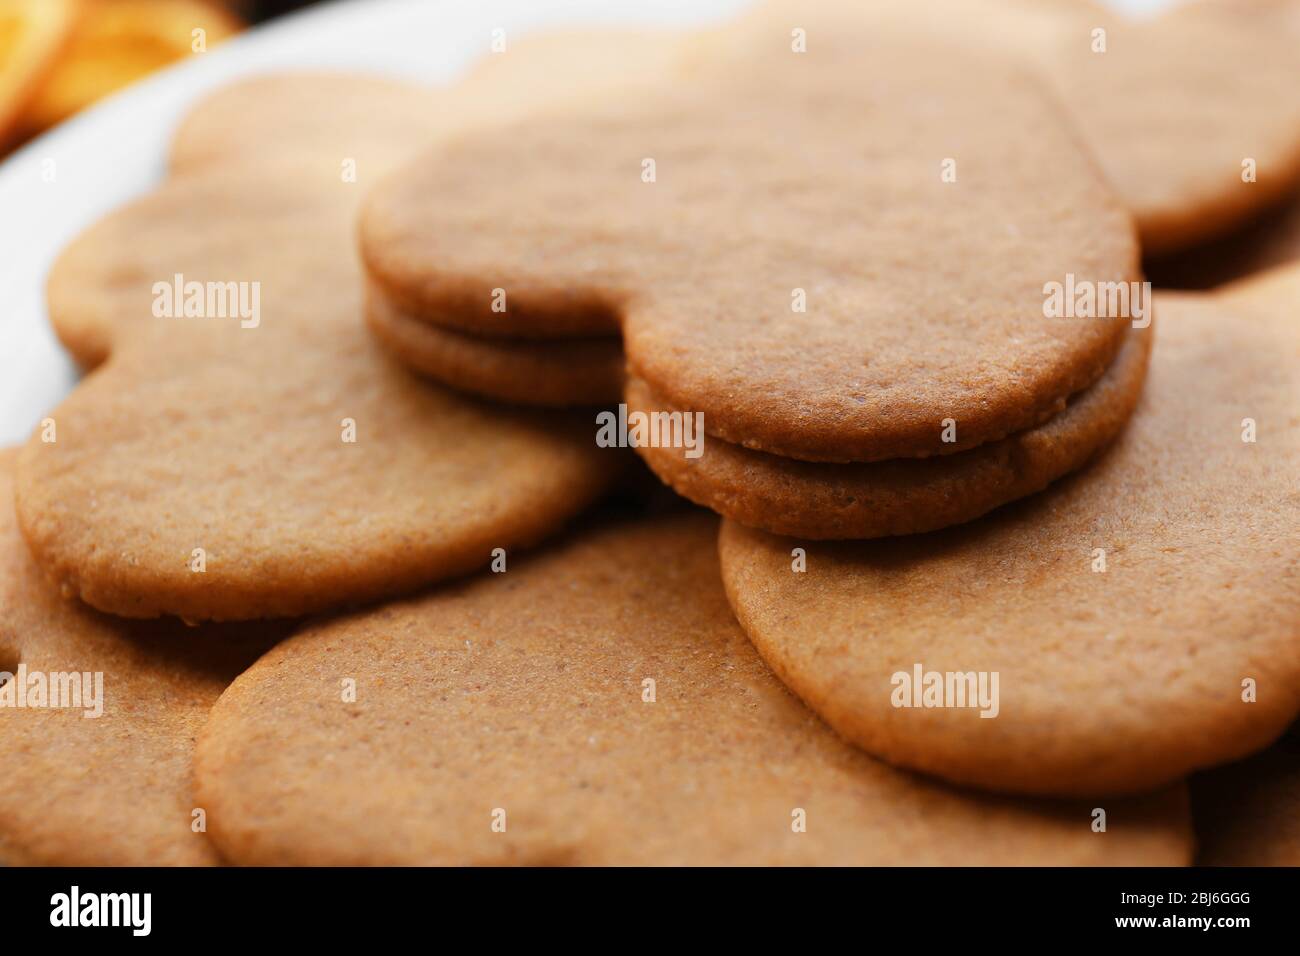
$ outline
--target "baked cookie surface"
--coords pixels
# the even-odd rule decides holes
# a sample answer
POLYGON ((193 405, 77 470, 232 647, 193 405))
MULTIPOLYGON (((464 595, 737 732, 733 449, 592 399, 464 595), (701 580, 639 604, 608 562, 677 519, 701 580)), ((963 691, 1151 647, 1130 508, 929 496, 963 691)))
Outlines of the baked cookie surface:
POLYGON ((1300 63, 1294 53, 1300 38, 1300 3, 1295 0, 1193 0, 1138 18, 1099 0, 916 0, 903 4, 880 0, 828 0, 816 6, 780 0, 755 8, 738 22, 732 43, 764 43, 772 52, 788 48, 792 29, 806 29, 808 50, 814 49, 835 26, 901 23, 914 26, 935 38, 998 52, 1034 71, 1060 104, 1130 211, 1138 227, 1145 255, 1167 255, 1224 235, 1285 200, 1300 187, 1300 63))
POLYGON ((737 617, 775 672, 846 738, 889 761, 974 786, 1039 794, 1074 795, 1140 791, 1265 747, 1300 711, 1300 518, 1295 476, 1300 472, 1300 331, 1293 310, 1300 270, 1292 269, 1242 293, 1158 298, 1158 338, 1142 403, 1122 436, 1092 467, 1037 496, 958 529, 876 543, 805 543, 726 523, 719 541, 724 578, 737 617), (999 674, 1001 708, 988 720, 969 706, 934 706, 899 697, 919 665, 923 675, 999 674), (806 573, 796 573, 792 550, 805 548, 806 573))
POLYGON ((1107 805, 1108 831, 1091 832, 1091 805, 1055 804, 962 794, 887 767, 842 743, 770 674, 731 617, 717 574, 716 518, 696 513, 616 524, 578 535, 492 575, 306 630, 257 662, 221 698, 200 738, 196 767, 198 796, 209 809, 210 833, 227 856, 241 863, 340 864, 689 864, 1185 863, 1190 852, 1182 786, 1107 805))
MULTIPOLYGON (((1150 328, 1130 331, 1116 359, 1100 379, 1071 399, 1067 406, 1043 424, 953 455, 848 464, 805 462, 755 451, 713 437, 704 441, 696 458, 694 449, 664 444, 638 446, 636 451, 662 480, 684 496, 740 523, 776 533, 819 539, 861 539, 930 531, 975 519, 994 508, 1047 487, 1053 481, 1085 464, 1121 431, 1139 401, 1156 329, 1150 328)), ((654 416, 669 412, 641 380, 632 380, 625 389, 629 411, 654 416)))
POLYGON ((510 315, 517 324, 569 335, 608 333, 621 325, 629 368, 674 407, 703 413, 709 434, 758 450, 807 460, 862 461, 958 452, 1042 422, 1103 373, 1119 347, 1127 321, 1045 320, 1043 287, 1047 281, 1136 281, 1138 249, 1129 218, 1052 102, 1019 67, 902 29, 841 29, 804 53, 758 49, 720 55, 693 74, 691 88, 460 138, 406 165, 367 196, 359 231, 368 274, 408 314, 456 317, 476 335, 510 315), (1036 130, 1030 146, 995 132, 987 121, 992 114, 1011 127, 1036 130), (955 443, 942 440, 943 420, 960 422, 955 443))
POLYGON ((288 628, 262 625, 241 629, 218 625, 193 630, 175 622, 128 622, 114 619, 63 598, 33 563, 17 528, 12 506, 14 450, 0 450, 0 667, 13 685, 0 688, 0 859, 8 864, 100 866, 210 865, 220 859, 203 832, 194 830, 196 805, 191 794, 191 759, 194 741, 211 705, 236 674, 255 660, 288 628))
POLYGON ((438 141, 476 128, 489 127, 525 117, 573 109, 599 96, 622 96, 662 76, 678 58, 683 36, 674 31, 644 30, 571 30, 525 36, 502 53, 485 55, 452 84, 428 87, 371 74, 336 71, 295 71, 254 75, 217 88, 196 103, 178 125, 171 144, 169 166, 173 175, 233 162, 248 165, 295 155, 336 168, 343 159, 354 160, 359 174, 369 177, 396 153, 405 153, 422 140, 438 141))
MULTIPOLYGON (((39 562, 68 592, 105 611, 131 617, 174 615, 197 621, 297 615, 389 595, 488 564, 493 549, 532 545, 602 492, 618 466, 577 421, 481 405, 418 380, 385 353, 364 328, 362 279, 353 254, 352 225, 356 201, 367 180, 347 181, 336 165, 291 155, 278 163, 223 165, 170 179, 156 192, 110 215, 77 238, 55 264, 48 283, 51 318, 61 339, 83 364, 100 366, 51 415, 54 441, 40 428, 20 455, 17 496, 20 525, 39 562)), ((382 163, 383 149, 373 149, 370 168, 382 163)))
POLYGON ((417 319, 394 307, 380 292, 367 294, 366 317, 371 331, 399 362, 455 390, 487 398, 524 404, 559 407, 616 403, 623 390, 624 362, 621 343, 617 337, 545 340, 473 335, 432 322, 417 319))

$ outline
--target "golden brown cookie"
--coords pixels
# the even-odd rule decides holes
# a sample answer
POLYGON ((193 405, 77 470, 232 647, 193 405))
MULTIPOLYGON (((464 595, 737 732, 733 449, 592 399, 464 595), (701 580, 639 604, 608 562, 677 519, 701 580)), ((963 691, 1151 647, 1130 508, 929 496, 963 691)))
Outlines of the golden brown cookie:
POLYGON ((774 679, 734 622, 718 579, 715 519, 696 513, 606 526, 462 585, 308 629, 264 657, 222 696, 199 740, 195 782, 216 843, 233 862, 305 864, 979 864, 1183 864, 1190 853, 1183 787, 1107 804, 1108 830, 1092 832, 1092 805, 1043 803, 962 794, 886 767, 841 742, 774 679))
POLYGON ((748 447, 808 460, 858 461, 952 453, 1037 425, 1100 375, 1117 351, 1126 321, 1044 319, 1046 282, 1137 280, 1137 248, 1129 219, 1051 100, 1013 63, 931 41, 913 29, 844 27, 802 53, 719 53, 686 84, 670 84, 659 94, 462 138, 409 164, 368 195, 360 229, 367 272, 402 310, 419 317, 439 315, 474 334, 519 334, 531 328, 566 335, 605 333, 621 325, 630 369, 674 407, 703 413, 708 434, 748 447), (943 441, 943 421, 960 421, 956 443, 943 441), (1002 135, 1004 128, 1036 130, 1030 140, 1002 135))
POLYGON ((353 256, 351 224, 360 181, 346 181, 334 167, 294 158, 277 167, 227 167, 180 177, 90 228, 60 257, 49 279, 49 306, 56 331, 80 361, 103 364, 38 429, 20 456, 17 497, 20 524, 38 561, 64 589, 103 610, 133 618, 172 614, 195 620, 289 616, 391 595, 487 564, 498 547, 509 551, 535 543, 601 492, 615 466, 579 421, 482 406, 419 381, 386 356, 364 328, 362 282, 353 256))
MULTIPOLYGON (((325 169, 347 168, 370 179, 419 140, 440 141, 474 128, 563 110, 590 99, 623 95, 658 78, 676 57, 683 38, 663 31, 598 31, 527 35, 501 52, 484 56, 465 79, 448 88, 422 89, 374 76, 331 73, 293 73, 255 77, 223 87, 202 100, 181 124, 172 143, 172 173, 188 173, 220 163, 281 163, 287 153, 325 169)), ((382 297, 369 307, 372 328, 398 361, 455 389, 490 398, 533 405, 556 406, 603 403, 618 400, 622 377, 622 350, 616 335, 570 341, 563 348, 536 338, 468 336, 438 322, 436 316, 420 326, 382 297)))
POLYGON ((1300 34, 1284 29, 1283 19, 1300 9, 1293 1, 1246 17, 1225 3, 1175 6, 1159 17, 1132 21, 1100 5, 1079 28, 1067 30, 1050 54, 1054 86, 1137 220, 1146 255, 1187 247, 1227 232, 1281 201, 1300 186, 1300 59, 1295 55, 1300 34), (1107 31, 1105 53, 1092 52, 1093 31, 1100 27, 1107 31))
POLYGON ((33 865, 207 865, 220 861, 203 830, 207 823, 191 793, 191 758, 194 740, 210 706, 233 677, 256 659, 280 633, 268 626, 187 628, 177 622, 123 622, 62 598, 33 563, 17 529, 11 504, 14 451, 0 451, 0 667, 9 681, 0 691, 0 861, 33 865))
POLYGON ((835 18, 856 25, 897 22, 917 24, 936 38, 961 41, 1023 62, 1038 72, 1061 103, 1137 221, 1146 255, 1166 254, 1223 235, 1284 200, 1300 186, 1300 2, 1296 0, 1211 0, 1175 4, 1157 16, 1133 18, 1105 3, 1092 0, 910 0, 905 5, 884 0, 851 0, 819 4, 819 23, 806 4, 779 0, 748 14, 732 37, 732 43, 764 42, 774 55, 789 48, 792 29, 805 28, 809 53, 822 43, 835 18))
MULTIPOLYGON (((884 542, 811 544, 725 523, 720 540, 724 579, 736 614, 760 652, 782 679, 846 738, 886 760, 973 786, 1026 793, 1068 795, 1138 792, 1261 749, 1300 712, 1300 460, 1300 325, 1280 279, 1273 294, 1160 298, 1158 337, 1142 402, 1120 439, 1090 469, 1037 496, 958 529, 884 542), (973 706, 969 679, 982 680, 988 701, 997 675, 1001 704, 973 706)), ((1300 288, 1300 270, 1291 270, 1289 287, 1300 288)))
POLYGON ((1247 227, 1219 240, 1198 246, 1193 249, 1147 263, 1148 276, 1158 286, 1177 289, 1208 289, 1234 281, 1246 279, 1255 274, 1300 259, 1300 193, 1288 203, 1270 212, 1247 227))
POLYGON ((1300 297, 1300 262, 1287 264, 1261 272, 1228 284, 1218 290, 1219 296, 1231 302, 1262 309, 1272 309, 1285 308, 1300 297))
POLYGON ((1282 736, 1271 748, 1242 761, 1194 776, 1190 781, 1198 847, 1197 860, 1201 866, 1300 866, 1300 736, 1293 734, 1282 736))
POLYGON ((352 162, 357 178, 368 182, 423 139, 455 124, 430 89, 386 77, 354 73, 304 71, 250 76, 222 86, 207 94, 186 113, 173 135, 168 163, 172 175, 237 163, 243 165, 282 162, 286 156, 296 156, 342 175, 344 162, 352 162))
MULTIPOLYGON (((1037 491, 1086 462, 1120 432, 1138 402, 1145 379, 1154 328, 1130 330, 1117 358, 1098 381, 1071 399, 1066 408, 1039 426, 948 456, 843 464, 805 462, 755 451, 714 438, 707 439, 695 458, 693 448, 649 444, 635 449, 662 480, 684 496, 746 525, 777 533, 817 539, 868 538, 930 531, 971 520, 994 508, 1037 491)), ((673 410, 658 400, 642 381, 629 381, 626 391, 629 412, 656 415, 673 410)))
MULTIPOLYGON (((599 29, 528 35, 499 53, 484 57, 455 88, 438 92, 438 114, 443 118, 438 143, 472 129, 502 127, 516 121, 573 113, 600 101, 617 105, 653 94, 656 88, 683 68, 689 51, 713 32, 683 33, 672 31, 599 29)), ((376 289, 390 307, 414 319, 454 331, 470 332, 485 337, 533 340, 617 337, 618 324, 602 310, 592 310, 582 297, 573 297, 565 310, 547 315, 544 321, 518 309, 488 313, 490 320, 470 323, 454 311, 422 310, 420 297, 406 297, 400 288, 376 289)), ((443 367, 455 361, 454 355, 437 363, 443 367)), ((557 288, 560 299, 572 293, 557 288)))
POLYGON ((556 406, 593 405, 617 402, 622 390, 624 365, 621 343, 617 337, 556 340, 542 340, 471 335, 439 324, 418 320, 394 307, 383 295, 367 294, 366 315, 371 330, 397 360, 447 386, 479 396, 530 405, 556 406))
POLYGON ((359 176, 374 178, 378 168, 423 139, 433 141, 527 117, 563 111, 599 97, 624 96, 660 77, 679 58, 680 35, 662 30, 572 30, 508 38, 504 51, 486 54, 452 85, 428 88, 369 74, 298 71, 247 77, 217 89, 198 102, 180 123, 172 140, 169 164, 173 174, 236 161, 241 163, 278 162, 289 153, 336 168, 345 160, 353 160, 359 176))

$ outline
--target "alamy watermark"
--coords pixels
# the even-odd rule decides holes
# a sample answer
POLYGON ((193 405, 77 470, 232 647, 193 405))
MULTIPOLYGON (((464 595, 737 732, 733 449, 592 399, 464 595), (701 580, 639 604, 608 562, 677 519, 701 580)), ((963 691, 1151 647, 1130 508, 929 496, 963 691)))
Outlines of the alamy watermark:
POLYGON ((187 281, 182 274, 176 273, 170 282, 164 281, 155 282, 152 287, 153 301, 152 312, 155 318, 239 318, 241 328, 257 328, 260 324, 260 282, 234 281, 187 281))
POLYGON ((19 664, 16 672, 0 671, 0 708, 20 708, 82 709, 84 718, 99 718, 104 713, 104 672, 57 672, 29 671, 25 664, 19 664))
POLYGON ((978 708, 980 718, 995 718, 1000 711, 999 690, 999 672, 977 671, 954 672, 928 671, 918 661, 910 671, 897 671, 891 677, 891 705, 896 708, 978 708))
POLYGON ((704 412, 629 411, 626 403, 620 403, 617 412, 607 410, 596 414, 597 429, 596 444, 600 447, 661 447, 684 448, 686 458, 697 459, 703 454, 704 432, 704 412))
POLYGON ((51 911, 49 920, 51 927, 62 928, 91 927, 117 927, 130 929, 133 936, 140 937, 151 935, 152 894, 147 892, 113 893, 82 892, 78 885, 72 885, 68 893, 56 893, 50 899, 51 911))
POLYGON ((1147 328, 1151 323, 1151 301, 1152 291, 1150 282, 1097 282, 1077 279, 1073 273, 1067 273, 1064 282, 1050 281, 1043 285, 1043 313, 1046 318, 1130 318, 1134 328, 1147 328))

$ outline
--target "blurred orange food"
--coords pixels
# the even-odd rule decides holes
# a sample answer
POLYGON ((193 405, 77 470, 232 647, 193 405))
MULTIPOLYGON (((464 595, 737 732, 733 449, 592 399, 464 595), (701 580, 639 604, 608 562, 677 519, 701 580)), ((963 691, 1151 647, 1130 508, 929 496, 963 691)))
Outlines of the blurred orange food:
POLYGON ((49 74, 59 53, 67 44, 76 14, 76 0, 0 0, 0 149, 13 137, 23 111, 38 91, 39 85, 49 74))
POLYGON ((223 8, 205 0, 0 0, 0 145, 7 136, 30 135, 54 125, 103 96, 163 66, 194 53, 204 52, 242 28, 241 21, 223 8))

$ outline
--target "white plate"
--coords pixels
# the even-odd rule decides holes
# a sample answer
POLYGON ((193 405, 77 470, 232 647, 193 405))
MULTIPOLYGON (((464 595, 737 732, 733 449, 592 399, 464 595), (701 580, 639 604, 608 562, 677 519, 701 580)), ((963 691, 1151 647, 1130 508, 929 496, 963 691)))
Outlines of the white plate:
MULTIPOLYGON (((731 15, 748 5, 749 0, 355 0, 326 4, 253 30, 135 85, 24 147, 0 166, 0 447, 19 443, 74 385, 78 373, 49 330, 44 306, 44 278, 57 253, 70 238, 109 209, 148 189, 161 178, 166 145, 179 115, 204 92, 241 75, 300 67, 332 67, 390 73, 431 83, 450 82, 488 49, 494 28, 504 28, 510 38, 541 28, 565 25, 635 24, 688 25, 731 15), (41 175, 53 162, 53 182, 41 175)), ((1166 6, 1171 0, 1111 0, 1111 4, 1138 12, 1166 6)))

